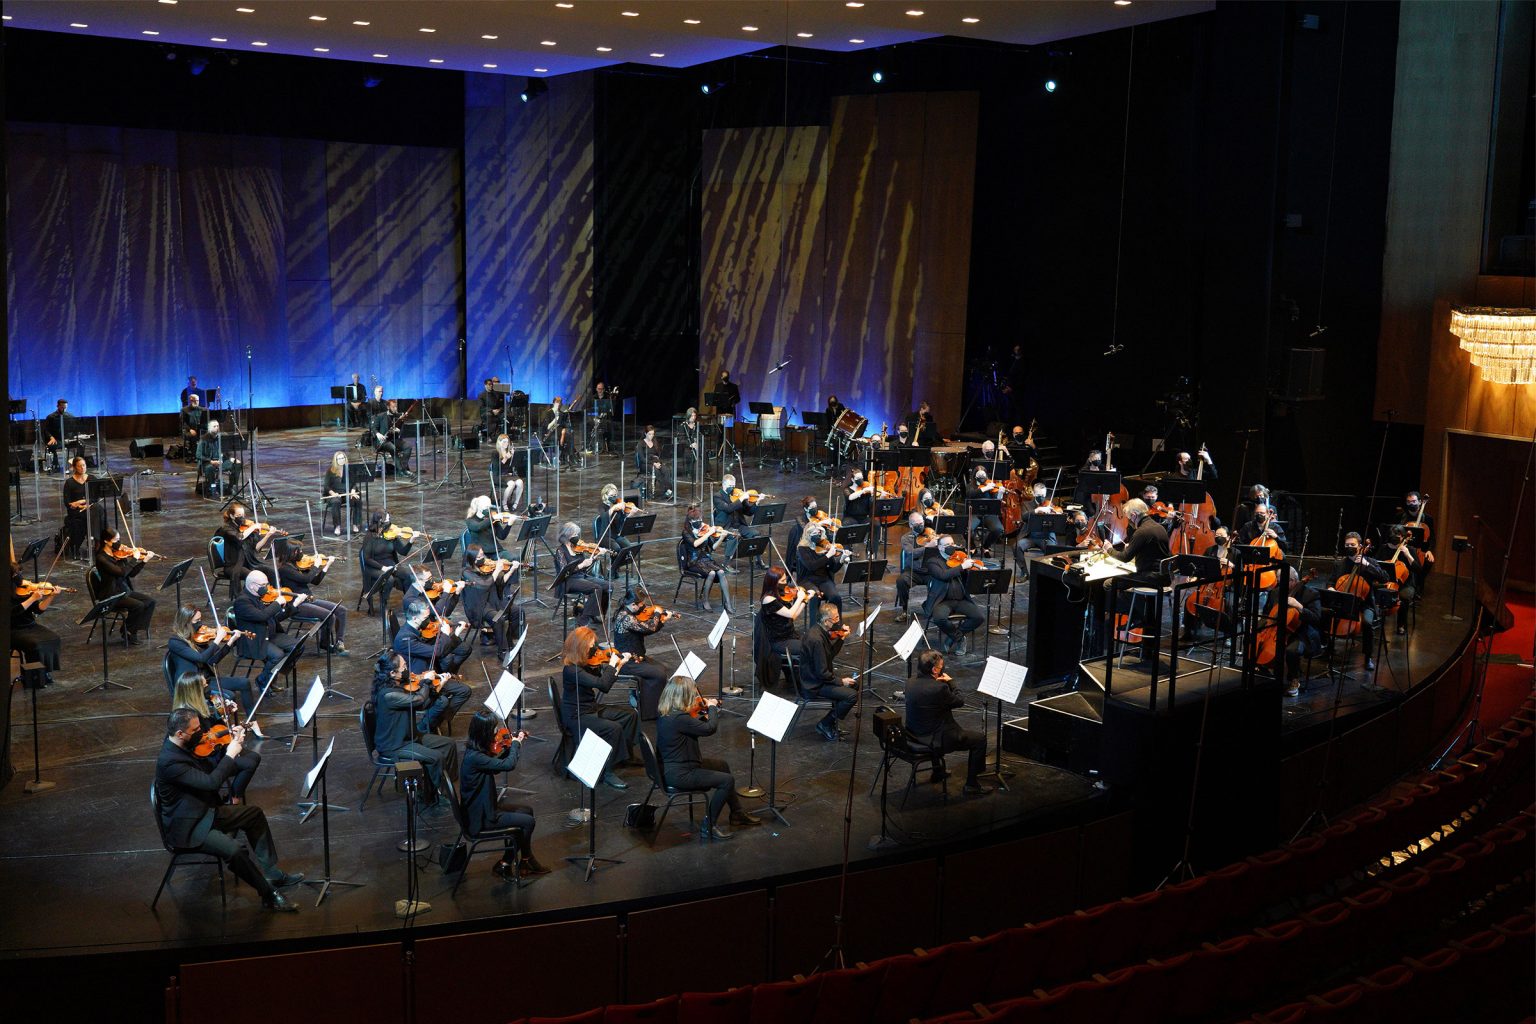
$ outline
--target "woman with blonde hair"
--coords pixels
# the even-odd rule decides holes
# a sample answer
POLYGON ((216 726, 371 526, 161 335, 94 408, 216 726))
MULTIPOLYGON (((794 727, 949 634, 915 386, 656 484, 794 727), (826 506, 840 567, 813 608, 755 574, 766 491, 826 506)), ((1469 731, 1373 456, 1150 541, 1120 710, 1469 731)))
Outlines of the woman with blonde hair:
POLYGON ((501 508, 505 511, 516 511, 521 507, 524 490, 524 483, 518 471, 516 455, 506 434, 501 434, 496 439, 494 452, 490 465, 490 473, 493 490, 499 494, 501 508))
POLYGON ((715 735, 719 719, 710 715, 710 708, 718 705, 718 701, 701 697, 693 681, 683 676, 674 676, 661 694, 656 725, 658 753, 662 775, 667 785, 679 791, 709 791, 708 814, 701 824, 700 839, 728 839, 732 834, 719 827, 719 816, 725 805, 730 807, 730 824, 740 826, 759 825, 761 820, 743 810, 729 765, 722 759, 701 757, 698 738, 715 735))
POLYGON ((360 496, 355 489, 348 491, 346 481, 347 453, 343 450, 338 450, 333 455, 322 485, 322 500, 328 515, 333 513, 337 524, 332 532, 336 536, 341 536, 343 531, 342 522, 350 510, 351 527, 354 531, 362 528, 362 504, 360 496))

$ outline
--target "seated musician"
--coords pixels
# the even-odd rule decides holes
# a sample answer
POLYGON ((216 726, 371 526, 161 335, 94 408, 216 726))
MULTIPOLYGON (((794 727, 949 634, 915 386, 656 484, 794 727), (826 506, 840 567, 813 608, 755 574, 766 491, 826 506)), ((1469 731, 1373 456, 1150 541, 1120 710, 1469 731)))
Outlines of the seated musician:
POLYGON ((834 662, 850 630, 841 623, 840 609, 830 602, 821 607, 816 623, 807 630, 803 639, 800 663, 801 684, 807 695, 813 699, 831 701, 832 707, 816 725, 816 730, 826 741, 837 741, 845 735, 840 724, 856 703, 855 679, 851 676, 837 677, 834 662))
POLYGON ((693 503, 686 511, 684 537, 679 541, 683 575, 703 581, 704 606, 706 611, 713 611, 709 601, 710 586, 717 586, 720 592, 722 608, 730 615, 735 614, 726 577, 727 569, 712 557, 712 553, 726 535, 713 525, 706 528, 699 505, 693 503))
POLYGON ((1038 465, 1038 451, 1033 438, 1033 430, 1027 431, 1020 425, 1016 424, 1012 428, 1009 443, 1005 450, 1011 458, 1014 476, 1022 480, 1026 475, 1032 461, 1038 465))
POLYGON ((347 427, 361 427, 366 424, 367 414, 367 389, 361 382, 359 373, 352 373, 351 382, 345 386, 345 396, 347 407, 347 427))
POLYGON ((494 451, 490 463, 490 473, 493 491, 499 496, 500 506, 504 511, 517 512, 522 506, 525 485, 519 471, 519 459, 512 447, 510 439, 505 433, 497 435, 494 451))
POLYGON ((278 866, 276 850, 267 819, 259 807, 251 804, 220 804, 220 790, 239 770, 246 732, 237 726, 232 741, 212 771, 207 771, 193 752, 202 737, 203 723, 196 711, 180 707, 168 717, 165 740, 156 762, 154 785, 161 826, 169 842, 178 849, 194 849, 226 861, 234 873, 260 894, 264 910, 293 913, 298 908, 276 891, 304 880, 302 874, 285 872, 278 866), (244 835, 244 844, 235 835, 244 835))
MULTIPOLYGON (((211 696, 203 676, 198 671, 187 671, 176 676, 172 685, 172 709, 187 708, 196 712, 202 723, 205 732, 216 726, 232 727, 237 723, 221 697, 211 696)), ((236 771, 229 781, 229 804, 243 805, 248 787, 261 762, 259 750, 261 735, 252 721, 246 737, 248 744, 236 758, 236 771)), ((205 771, 212 771, 220 760, 227 756, 228 746, 215 744, 206 756, 200 755, 194 747, 193 753, 201 761, 205 771)))
POLYGON ((271 565, 272 544, 287 535, 286 531, 264 528, 247 517, 245 506, 236 502, 227 507, 219 534, 225 538, 225 550, 226 564, 232 566, 230 575, 238 584, 244 580, 245 574, 254 569, 271 565))
POLYGON ((143 641, 136 635, 142 631, 147 633, 156 605, 156 599, 136 590, 132 581, 149 561, 148 554, 119 544, 117 530, 105 525, 98 540, 94 561, 95 568, 100 574, 103 584, 99 599, 104 599, 114 594, 122 594, 115 606, 127 613, 123 628, 125 643, 130 646, 141 646, 143 641))
MULTIPOLYGON (((362 575, 362 588, 364 593, 370 592, 384 573, 398 565, 410 552, 414 542, 404 537, 386 537, 392 522, 388 510, 380 510, 372 514, 361 551, 362 575)), ((412 581, 409 573, 399 570, 392 574, 389 588, 383 592, 382 606, 387 609, 391 590, 398 590, 404 595, 412 581)))
POLYGON ((967 653, 968 636, 985 623, 986 616, 967 591, 964 578, 968 560, 958 550, 953 538, 947 535, 939 538, 936 544, 926 551, 925 570, 930 579, 928 598, 925 602, 925 613, 946 637, 942 649, 944 653, 959 656, 967 653), (951 615, 964 615, 960 623, 952 622, 951 615), (951 566, 951 560, 960 563, 951 566))
POLYGON ((924 517, 926 524, 930 527, 937 529, 937 518, 941 515, 950 515, 954 512, 939 503, 935 494, 932 490, 926 488, 919 494, 918 505, 918 510, 924 517))
POLYGON ((600 546, 621 552, 640 546, 640 542, 620 534, 633 506, 622 500, 616 484, 605 484, 600 493, 601 510, 594 520, 593 528, 600 546))
POLYGON ((909 447, 913 446, 910 429, 907 423, 904 421, 898 424, 897 431, 897 437, 895 443, 895 447, 909 447))
POLYGON ((1288 634, 1285 653, 1288 685, 1285 696, 1293 698, 1300 696, 1302 661, 1304 657, 1315 657, 1322 651, 1322 641, 1319 626, 1322 616, 1321 596, 1316 588, 1306 585, 1297 573, 1289 573, 1288 607, 1299 612, 1295 628, 1288 634))
POLYGON ((1390 527, 1385 538, 1376 546, 1375 553, 1385 571, 1396 579, 1398 574, 1393 563, 1400 562, 1407 566, 1407 577, 1399 585, 1396 607, 1396 635, 1406 636, 1410 610, 1421 595, 1419 582, 1428 569, 1419 557, 1421 553, 1413 547, 1412 538, 1404 525, 1398 524, 1390 527))
MULTIPOLYGON (((474 637, 470 635, 467 623, 452 624, 436 615, 427 600, 414 598, 407 601, 404 608, 405 619, 391 644, 393 651, 407 658, 411 671, 417 673, 433 671, 449 674, 456 673, 474 650, 474 637), (435 625, 436 629, 429 628, 428 623, 435 625)), ((442 684, 442 691, 451 701, 446 717, 451 718, 469 699, 471 691, 469 686, 455 679, 442 684)), ((429 730, 438 723, 435 717, 428 725, 429 730)))
MULTIPOLYGON (((1182 478, 1194 478, 1197 474, 1197 465, 1189 452, 1181 450, 1177 455, 1173 475, 1182 478)), ((1206 447, 1202 444, 1196 453, 1199 463, 1203 463, 1203 471, 1199 475, 1204 479, 1217 480, 1217 472, 1213 461, 1206 447)))
POLYGON ((279 586, 289 588, 297 595, 302 595, 307 599, 293 609, 290 617, 295 621, 323 623, 317 637, 318 651, 323 654, 327 651, 337 656, 349 657, 350 653, 345 644, 347 625, 347 610, 343 604, 329 601, 313 596, 312 589, 323 581, 332 560, 316 555, 307 557, 302 542, 284 539, 277 548, 279 586), (303 564, 306 560, 310 563, 306 568, 303 564))
POLYGON ((500 382, 493 376, 485 379, 482 392, 479 398, 479 430, 482 438, 494 437, 502 433, 503 415, 506 403, 506 395, 498 390, 493 390, 493 385, 500 382))
MULTIPOLYGON (((747 520, 751 518, 755 510, 755 501, 749 496, 736 496, 736 478, 730 474, 722 476, 722 486, 713 496, 713 521, 714 525, 733 531, 738 535, 726 540, 725 553, 727 560, 733 560, 739 538, 750 538, 758 536, 757 532, 748 525, 747 520)), ((768 568, 760 556, 756 561, 755 568, 763 572, 768 568)))
MULTIPOLYGON (((1061 509, 1052 501, 1047 486, 1041 482, 1036 482, 1032 487, 1030 498, 1026 503, 1024 513, 1027 522, 1030 516, 1061 514, 1061 509)), ((1047 546, 1057 546, 1063 542, 1054 531, 1038 528, 1033 532, 1029 532, 1026 539, 1028 547, 1044 551, 1047 546)))
POLYGON ((1122 510, 1131 529, 1126 541, 1114 547, 1108 554, 1120 562, 1134 563, 1136 572, 1145 575, 1161 574, 1163 564, 1171 555, 1168 534, 1162 523, 1154 517, 1150 516, 1148 506, 1140 499, 1130 499, 1123 504, 1122 510))
POLYGON ((965 700, 944 670, 945 658, 936 650, 922 650, 917 655, 915 672, 904 693, 906 731, 932 753, 936 780, 948 775, 944 767, 944 755, 956 750, 968 752, 967 771, 963 792, 970 795, 984 795, 993 791, 979 780, 985 770, 987 739, 985 733, 963 730, 954 719, 953 710, 964 706, 965 700))
POLYGON ((737 383, 732 380, 728 371, 722 370, 719 376, 719 381, 716 391, 719 402, 715 408, 721 413, 734 416, 740 401, 740 389, 737 383))
POLYGON ((78 432, 78 420, 67 411, 68 403, 66 399, 61 398, 57 400, 55 411, 43 418, 43 430, 48 458, 48 471, 53 472, 62 472, 58 453, 62 445, 79 448, 73 439, 78 432))
POLYGON ((1238 527, 1237 540, 1238 544, 1248 544, 1263 539, 1275 540, 1282 552, 1288 551, 1288 543, 1284 528, 1278 521, 1272 507, 1264 503, 1260 503, 1255 506, 1252 516, 1238 527))
POLYGON ((896 583, 897 622, 904 622, 908 614, 911 589, 915 586, 931 587, 931 580, 927 572, 927 552, 937 544, 937 536, 920 513, 914 512, 908 516, 909 531, 900 538, 900 574, 896 583))
POLYGON ((423 798, 422 814, 429 820, 439 820, 451 813, 444 797, 444 777, 451 778, 458 773, 458 754, 456 744, 450 737, 433 733, 433 725, 448 714, 449 694, 435 688, 431 678, 417 679, 413 689, 407 660, 399 653, 385 652, 376 661, 372 698, 376 711, 374 748, 379 754, 397 760, 415 760, 422 764, 430 784, 423 798))
POLYGON ((852 473, 844 505, 843 520, 846 525, 868 524, 871 518, 873 501, 877 490, 876 484, 871 480, 867 480, 863 471, 857 469, 852 473))
POLYGON ((802 643, 797 635, 796 622, 809 597, 804 588, 790 588, 786 583, 786 574, 778 567, 772 567, 764 575, 759 607, 759 626, 761 633, 775 654, 797 657, 802 653, 802 643))
MULTIPOLYGON (((837 591, 838 579, 851 559, 851 553, 831 541, 826 528, 816 523, 805 528, 804 545, 799 549, 800 575, 800 584, 817 591, 821 602, 827 602, 841 609, 843 600, 837 591)), ((816 615, 817 610, 814 606, 811 614, 816 615)))
POLYGON ((409 467, 414 451, 414 447, 404 440, 399 424, 401 417, 396 399, 387 399, 385 409, 372 417, 370 427, 374 440, 374 446, 380 456, 390 458, 397 477, 413 481, 414 476, 409 467))
POLYGON ((930 446, 940 443, 942 439, 935 428, 933 415, 929 403, 923 400, 917 410, 908 415, 903 423, 911 440, 912 446, 930 446))
POLYGON ((657 724, 657 754, 667 785, 679 792, 706 791, 710 792, 707 814, 700 827, 700 838, 718 840, 731 838, 731 834, 719 826, 721 812, 729 806, 729 824, 747 827, 761 824, 760 819, 745 811, 736 790, 735 780, 728 763, 721 759, 702 757, 699 747, 699 738, 714 735, 718 728, 719 716, 710 714, 709 708, 718 707, 718 701, 700 696, 695 683, 682 675, 668 681, 660 696, 657 724))
MULTIPOLYGON (((1089 510, 1090 516, 1098 511, 1092 501, 1092 485, 1080 479, 1074 488, 1072 498, 1073 502, 1080 505, 1089 510)), ((1088 472, 1103 472, 1103 453, 1097 450, 1093 450, 1088 453, 1083 465, 1079 469, 1079 475, 1088 472)))
POLYGON ((492 553, 493 557, 501 557, 505 542, 511 533, 514 525, 510 522, 498 522, 493 516, 494 507, 490 497, 481 494, 472 500, 466 512, 464 523, 464 544, 477 545, 484 551, 492 553))
POLYGON ((1352 531, 1344 535, 1344 554, 1333 562, 1334 590, 1348 590, 1350 581, 1357 577, 1366 581, 1371 589, 1371 596, 1362 599, 1361 634, 1362 648, 1366 654, 1366 671, 1374 671, 1375 632, 1379 617, 1374 596, 1375 588, 1383 586, 1393 579, 1392 571, 1370 556, 1359 532, 1352 531))
POLYGON ((562 649, 562 687, 559 713, 571 737, 577 740, 587 730, 595 731, 612 748, 600 780, 609 787, 622 790, 629 787, 613 770, 622 762, 635 763, 634 749, 639 733, 639 717, 634 709, 626 705, 602 703, 599 698, 610 691, 620 669, 629 659, 615 650, 607 650, 607 658, 601 658, 596 633, 589 626, 579 626, 571 630, 562 649))
POLYGON ((209 420, 207 429, 198 442, 196 448, 203 496, 222 496, 236 492, 241 484, 243 467, 241 460, 237 455, 225 452, 219 421, 209 420))
POLYGON ((10 585, 13 596, 10 602, 10 643, 12 649, 20 654, 23 664, 40 664, 43 668, 43 686, 52 685, 52 672, 60 669, 61 640, 57 633, 37 622, 37 616, 46 610, 61 591, 52 589, 33 589, 32 584, 36 582, 27 580, 13 554, 11 561, 10 585))
POLYGON ((517 603, 521 563, 515 560, 491 558, 479 544, 473 543, 464 548, 462 577, 465 583, 462 607, 472 635, 481 635, 488 628, 500 661, 505 659, 517 637, 521 636, 526 622, 525 612, 517 603))
MULTIPOLYGON (((576 617, 576 624, 588 626, 607 619, 610 588, 610 582, 601 578, 593 571, 598 550, 577 550, 580 543, 580 527, 572 521, 561 525, 554 553, 557 577, 570 564, 575 566, 565 578, 562 593, 582 595, 576 617)), ((597 548, 594 544, 584 548, 597 548)))
MULTIPOLYGON (((990 557, 992 545, 1004 538, 1005 534, 999 514, 993 513, 984 516, 971 516, 971 532, 978 537, 982 557, 990 557)), ((987 470, 979 466, 974 470, 972 486, 967 489, 967 502, 983 500, 997 500, 1001 497, 1002 489, 990 480, 987 470)))
POLYGON ((638 488, 643 500, 658 498, 662 500, 670 499, 672 495, 671 489, 655 483, 662 464, 657 444, 654 425, 646 424, 634 453, 634 464, 635 478, 630 485, 638 488))
MULTIPOLYGON (((536 859, 532 851, 531 841, 536 825, 533 809, 501 793, 501 776, 516 768, 527 732, 510 734, 503 749, 498 747, 497 734, 503 723, 491 712, 483 709, 476 712, 469 725, 459 779, 459 798, 467 834, 472 835, 495 829, 518 828, 520 875, 533 876, 548 874, 551 870, 536 859)), ((512 878, 509 847, 492 869, 492 873, 501 878, 512 878)))
POLYGON ((188 397, 184 406, 180 411, 180 430, 184 456, 183 461, 192 461, 195 457, 199 440, 208 427, 209 419, 207 410, 202 407, 200 395, 194 391, 188 397))
POLYGON ((657 718, 657 703, 669 676, 655 661, 647 659, 646 637, 659 632, 667 620, 675 614, 654 606, 647 591, 642 587, 626 593, 624 603, 616 616, 612 635, 614 648, 622 654, 630 654, 631 660, 622 668, 622 673, 640 680, 638 708, 642 722, 657 718))
POLYGON ((79 558, 87 536, 89 525, 89 512, 91 503, 89 495, 89 480, 86 459, 76 456, 69 461, 70 471, 63 484, 61 500, 64 506, 65 519, 56 538, 55 550, 62 546, 64 557, 79 558))
MULTIPOLYGON (((388 402, 384 396, 384 389, 382 385, 375 384, 372 390, 372 397, 365 405, 367 420, 371 424, 373 417, 381 412, 388 411, 388 402)), ((374 443, 371 433, 367 435, 367 446, 372 447, 374 443)))
POLYGON ((805 532, 809 524, 829 520, 826 514, 819 510, 815 497, 807 495, 800 500, 800 513, 790 527, 786 540, 786 559, 788 569, 798 574, 801 570, 799 559, 800 549, 806 545, 805 532))
POLYGON ((207 682, 216 697, 232 697, 247 711, 255 704, 250 680, 243 676, 222 676, 217 674, 217 665, 235 645, 238 635, 224 626, 214 626, 214 639, 202 644, 197 643, 196 633, 203 620, 200 611, 190 606, 182 606, 177 612, 167 645, 170 673, 167 685, 172 688, 176 679, 188 672, 199 672, 207 682))
POLYGON ((334 529, 334 536, 341 536, 343 532, 342 522, 347 516, 350 508, 350 521, 352 529, 362 529, 363 504, 360 493, 354 488, 349 489, 347 485, 347 452, 339 450, 334 453, 329 467, 325 473, 321 488, 322 500, 328 515, 334 515, 337 524, 334 529))
POLYGON ((265 571, 254 569, 247 574, 233 602, 236 628, 254 635, 237 639, 237 648, 241 657, 261 661, 262 670, 254 684, 259 688, 266 685, 278 661, 298 644, 298 639, 286 632, 283 624, 308 597, 299 594, 289 597, 277 593, 270 601, 262 600, 268 589, 269 579, 265 571))
POLYGON ((459 605, 461 588, 456 580, 437 579, 430 566, 419 562, 411 565, 407 572, 408 585, 403 600, 404 606, 430 602, 430 606, 440 618, 447 619, 459 605))
POLYGON ((1427 507, 1420 493, 1416 491, 1410 491, 1405 495, 1404 504, 1398 515, 1398 523, 1408 528, 1409 546, 1413 551, 1419 564, 1419 570, 1414 580, 1415 588, 1419 597, 1423 597, 1428 576, 1434 569, 1435 518, 1426 511, 1427 507))
POLYGON ((1240 524, 1247 524, 1253 519, 1261 506, 1267 508, 1272 504, 1270 490, 1263 484, 1257 483, 1250 487, 1243 500, 1239 505, 1236 522, 1240 524))

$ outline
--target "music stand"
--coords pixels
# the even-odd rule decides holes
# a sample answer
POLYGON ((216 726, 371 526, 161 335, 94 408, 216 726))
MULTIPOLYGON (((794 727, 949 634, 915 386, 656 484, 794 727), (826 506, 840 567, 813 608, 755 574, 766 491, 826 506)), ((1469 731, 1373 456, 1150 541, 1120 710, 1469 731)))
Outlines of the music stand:
MULTIPOLYGON (((1358 595, 1326 588, 1318 591, 1322 609, 1335 621, 1359 621, 1362 617, 1365 603, 1358 595)), ((1327 665, 1327 673, 1330 678, 1350 678, 1350 674, 1334 667, 1334 657, 1335 645, 1330 644, 1327 665)), ((1352 650, 1356 638, 1359 634, 1358 630, 1347 638, 1346 647, 1352 650)), ((1381 633, 1385 627, 1385 618, 1377 623, 1377 632, 1381 633)))
POLYGON ((1122 487, 1122 475, 1117 469, 1112 471, 1083 471, 1078 474, 1078 485, 1080 492, 1088 494, 1116 495, 1122 487))
POLYGON ((305 885, 319 886, 319 894, 316 903, 316 908, 322 903, 333 886, 344 886, 361 887, 364 883, 335 879, 331 874, 330 841, 328 814, 330 806, 327 802, 327 769, 335 744, 334 734, 324 753, 307 774, 303 797, 311 797, 318 782, 320 789, 318 803, 321 812, 322 824, 323 872, 320 879, 305 879, 305 885))
POLYGON ((107 635, 109 629, 103 617, 115 609, 117 602, 125 595, 118 592, 95 604, 79 621, 77 625, 99 622, 102 627, 101 636, 101 646, 103 666, 103 678, 101 682, 87 688, 84 692, 88 693, 99 689, 103 690, 110 689, 132 690, 132 686, 112 681, 109 676, 107 645, 107 635))
MULTIPOLYGON (((310 731, 312 746, 312 757, 319 756, 318 737, 318 709, 324 698, 330 694, 328 684, 321 681, 317 674, 302 706, 295 709, 296 731, 301 731, 307 727, 310 731)), ((347 807, 303 799, 309 793, 305 791, 296 805, 301 811, 299 823, 304 824, 316 810, 331 809, 344 812, 350 810, 347 807)))
POLYGON ((45 536, 37 539, 27 545, 18 562, 32 561, 34 567, 33 580, 39 579, 39 562, 40 554, 50 538, 45 536))
POLYGON ((950 514, 948 515, 940 515, 935 518, 935 532, 940 535, 950 535, 958 533, 963 536, 967 531, 965 517, 957 515, 950 514))
MULTIPOLYGON (((108 510, 116 508, 116 499, 122 496, 122 477, 109 475, 89 478, 87 482, 88 493, 87 497, 92 505, 105 500, 109 505, 101 511, 101 524, 106 527, 108 510)), ((87 519, 87 536, 93 535, 89 525, 89 513, 87 519)))
POLYGON ((590 729, 585 731, 579 744, 567 766, 567 771, 583 785, 583 810, 590 795, 590 811, 587 815, 588 825, 588 850, 586 854, 564 857, 569 864, 585 864, 584 880, 590 882, 599 864, 619 865, 624 862, 616 859, 599 857, 596 852, 596 803, 595 790, 614 747, 590 729))
POLYGON ((983 594, 987 595, 987 621, 989 625, 984 638, 984 656, 990 656, 990 626, 993 595, 1008 594, 1013 582, 1013 570, 1008 568, 967 570, 962 577, 968 595, 983 594))
POLYGON ((530 570, 532 599, 530 603, 536 604, 542 607, 548 607, 548 603, 538 596, 538 578, 541 571, 539 566, 537 548, 533 548, 532 562, 528 561, 529 550, 536 539, 546 550, 550 550, 546 538, 547 529, 553 517, 546 514, 527 518, 521 521, 518 534, 514 541, 523 545, 520 561, 524 561, 530 570))
POLYGON ((1028 672, 1028 668, 1009 661, 988 656, 982 678, 978 683, 977 694, 994 698, 997 717, 996 737, 994 743, 994 762, 990 770, 982 773, 982 777, 994 777, 1001 790, 1008 791, 1006 779, 1015 773, 1003 767, 1002 759, 1003 739, 1003 703, 1016 704, 1021 694, 1028 672))
MULTIPOLYGON (((1069 517, 1065 514, 1032 512, 1027 518, 1024 529, 1025 537, 1054 537, 1063 538, 1070 537, 1075 541, 1076 535, 1069 525, 1069 517)), ((1052 543, 1047 539, 1046 544, 1052 543)))
POLYGON ((350 496, 351 491, 361 486, 361 499, 363 503, 363 512, 365 519, 370 511, 370 484, 376 478, 371 464, 364 462, 350 462, 346 464, 343 482, 346 489, 343 493, 346 497, 343 505, 346 521, 346 539, 350 541, 353 531, 353 518, 351 512, 351 504, 353 500, 350 496))
MULTIPOLYGON (((851 561, 844 569, 844 582, 848 590, 848 597, 863 606, 868 602, 869 583, 882 581, 889 566, 888 559, 880 558, 860 561, 851 561), (863 600, 852 598, 851 589, 854 584, 864 584, 863 600)), ((885 699, 866 681, 871 678, 866 659, 866 672, 860 678, 865 680, 861 687, 882 700, 885 699)), ((866 641, 866 653, 869 645, 866 641)))
MULTIPOLYGON (((866 523, 841 526, 834 533, 833 542, 842 546, 850 551, 857 544, 864 544, 866 557, 869 555, 868 542, 870 532, 870 525, 866 523)), ((850 578, 845 571, 844 580, 846 597, 862 606, 863 602, 852 596, 850 578)))
POLYGON ((334 385, 329 387, 329 395, 332 400, 340 403, 341 408, 337 424, 338 428, 345 429, 347 417, 347 406, 349 385, 334 385))
POLYGON ((765 737, 770 741, 770 776, 767 805, 757 809, 758 813, 767 813, 786 827, 790 824, 783 814, 777 799, 776 780, 776 763, 777 747, 798 716, 800 705, 765 690, 747 723, 749 731, 765 737))
POLYGON ((178 610, 182 606, 181 593, 181 582, 195 561, 195 558, 189 558, 172 567, 158 589, 162 591, 174 585, 176 589, 176 600, 178 610))
POLYGON ((769 544, 769 537, 765 536, 740 538, 732 560, 748 559, 749 577, 748 600, 755 591, 755 566, 758 560, 767 549, 769 544))
POLYGON ((459 536, 443 540, 434 540, 430 546, 431 554, 439 566, 453 558, 460 540, 459 536))
POLYGON ((375 582, 364 594, 364 599, 371 601, 378 597, 380 607, 382 645, 386 648, 390 647, 390 639, 388 631, 388 607, 390 595, 400 564, 389 566, 381 571, 375 582))

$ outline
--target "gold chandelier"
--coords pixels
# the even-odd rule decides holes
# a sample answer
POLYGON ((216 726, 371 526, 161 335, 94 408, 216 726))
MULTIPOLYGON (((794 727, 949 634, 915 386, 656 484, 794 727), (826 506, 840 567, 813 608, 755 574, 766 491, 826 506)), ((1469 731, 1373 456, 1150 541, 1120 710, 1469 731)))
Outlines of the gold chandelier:
POLYGON ((1483 380, 1503 384, 1536 384, 1536 309, 1483 307, 1457 307, 1451 311, 1450 332, 1460 339, 1460 348, 1468 352, 1472 363, 1479 368, 1483 380))

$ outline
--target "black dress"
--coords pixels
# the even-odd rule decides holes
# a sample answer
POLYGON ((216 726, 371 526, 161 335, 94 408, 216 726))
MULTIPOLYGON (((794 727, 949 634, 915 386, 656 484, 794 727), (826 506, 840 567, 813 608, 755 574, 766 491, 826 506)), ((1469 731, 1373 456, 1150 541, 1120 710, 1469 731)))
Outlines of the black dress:
POLYGON ((65 542, 64 556, 71 558, 78 558, 81 552, 81 547, 87 538, 89 509, 75 509, 70 507, 72 502, 89 499, 89 480, 80 483, 71 475, 63 483, 62 500, 64 508, 64 522, 60 532, 65 542))
MULTIPOLYGON (((41 663, 47 672, 59 670, 61 645, 60 637, 48 628, 37 623, 35 607, 23 607, 22 598, 14 597, 11 604, 11 647, 21 653, 25 663, 41 663)), ((22 583, 22 576, 13 572, 11 576, 12 594, 22 583)))

